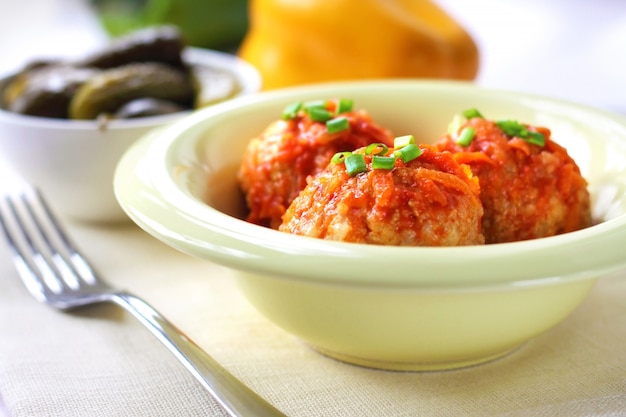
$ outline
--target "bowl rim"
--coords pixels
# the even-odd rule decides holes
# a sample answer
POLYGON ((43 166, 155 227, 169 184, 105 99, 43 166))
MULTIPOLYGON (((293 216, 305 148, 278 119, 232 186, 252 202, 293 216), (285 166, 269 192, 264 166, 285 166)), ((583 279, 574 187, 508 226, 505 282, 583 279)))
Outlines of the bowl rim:
POLYGON ((338 242, 288 234, 248 223, 221 212, 194 198, 187 189, 182 189, 168 168, 172 148, 186 141, 188 146, 195 140, 193 135, 186 135, 190 130, 202 128, 214 116, 234 111, 241 106, 256 106, 314 91, 321 96, 329 95, 327 91, 347 91, 365 87, 383 90, 391 86, 416 90, 443 89, 450 91, 476 91, 491 96, 524 99, 588 112, 621 128, 626 139, 626 119, 613 113, 564 100, 539 95, 485 87, 464 81, 412 80, 395 79, 335 82, 284 88, 238 98, 201 110, 143 138, 125 154, 117 168, 114 181, 115 193, 122 207, 133 221, 149 233, 181 251, 211 260, 238 270, 330 284, 344 284, 383 287, 416 287, 430 289, 499 286, 527 287, 594 278, 626 266, 626 259, 621 250, 626 239, 626 214, 585 229, 561 235, 519 242, 457 247, 396 247, 338 242), (381 267, 381 260, 396 263, 415 258, 413 267, 391 270, 388 263, 381 267), (353 270, 340 263, 348 259, 358 260, 359 270, 353 270), (170 210, 180 213, 176 219, 170 217, 170 210))
MULTIPOLYGON (((225 52, 195 47, 185 47, 182 52, 183 60, 198 63, 206 63, 215 68, 231 70, 241 85, 242 89, 235 98, 261 91, 262 79, 258 70, 251 64, 236 55, 225 52)), ((77 120, 59 119, 19 114, 8 111, 0 107, 0 121, 23 126, 32 126, 47 129, 91 130, 101 128, 104 122, 96 120, 77 120)), ((111 119, 105 122, 107 130, 115 130, 133 128, 140 128, 161 125, 176 120, 193 112, 193 109, 171 114, 120 120, 111 119)), ((15 73, 1 75, 0 80, 0 86, 16 75, 15 73)))

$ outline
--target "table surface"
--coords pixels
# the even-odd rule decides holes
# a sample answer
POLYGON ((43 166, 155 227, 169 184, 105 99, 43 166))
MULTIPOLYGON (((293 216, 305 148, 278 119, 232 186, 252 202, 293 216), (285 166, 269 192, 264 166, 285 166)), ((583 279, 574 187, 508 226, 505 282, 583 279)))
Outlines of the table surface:
MULTIPOLYGON (((320 355, 258 314, 239 293, 229 270, 176 252, 130 224, 111 227, 80 224, 64 219, 73 238, 107 280, 144 297, 238 377, 287 414, 295 416, 446 416, 450 415, 479 416, 614 416, 626 414, 626 271, 602 278, 578 310, 562 323, 503 358, 481 366, 446 372, 406 373, 380 371, 348 365, 320 355)), ((30 416, 224 416, 223 412, 169 353, 137 321, 113 306, 103 306, 71 314, 58 313, 34 301, 19 281, 5 249, 1 249, 0 262, 0 415, 15 417, 30 416)), ((496 0, 440 0, 441 4, 467 28, 480 45, 482 64, 478 84, 556 96, 626 115, 626 4, 621 0, 584 1, 496 0)), ((0 72, 12 70, 17 62, 45 53, 75 54, 99 44, 106 39, 81 0, 21 0, 18 7, 9 0, 0 0, 4 26, 0 47, 16 60, 0 60, 0 72), (29 9, 23 2, 41 6, 27 17, 39 23, 36 30, 23 35, 24 27, 18 23, 29 9), (47 45, 35 36, 47 32, 47 45)), ((9 174, 0 172, 0 187, 11 182, 9 174)))

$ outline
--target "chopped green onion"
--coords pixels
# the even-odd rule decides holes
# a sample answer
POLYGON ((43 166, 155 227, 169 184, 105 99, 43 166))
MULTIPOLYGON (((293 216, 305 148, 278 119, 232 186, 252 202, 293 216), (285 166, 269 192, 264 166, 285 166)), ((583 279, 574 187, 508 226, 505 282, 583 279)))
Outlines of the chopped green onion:
POLYGON ((338 164, 343 163, 348 156, 352 155, 352 152, 347 151, 345 152, 339 152, 335 153, 331 159, 331 163, 338 164))
POLYGON ((396 159, 394 156, 382 156, 376 155, 372 157, 372 169, 380 169, 391 170, 394 168, 396 159))
POLYGON ((513 120, 504 120, 496 122, 497 125, 506 135, 514 137, 518 137, 532 144, 540 146, 545 146, 545 139, 544 135, 538 132, 530 132, 525 126, 518 122, 513 120))
POLYGON ((477 118, 484 118, 482 114, 476 109, 474 108, 473 108, 465 110, 462 114, 466 119, 477 118))
POLYGON ((522 137, 524 135, 528 133, 527 129, 520 123, 514 120, 502 120, 495 123, 506 135, 522 137))
POLYGON ((367 166, 365 162, 364 156, 361 154, 355 154, 353 153, 345 158, 345 165, 347 172, 351 177, 361 172, 367 171, 367 166))
POLYGON ((461 132, 456 142, 458 144, 462 146, 468 146, 472 141, 475 135, 475 129, 470 126, 466 126, 461 132))
POLYGON ((308 109, 308 113, 311 119, 311 120, 319 122, 325 122, 331 119, 333 115, 332 114, 331 112, 321 108, 313 107, 315 108, 312 108, 308 109))
POLYGON ((422 152, 420 148, 415 144, 409 144, 404 147, 394 152, 394 155, 405 163, 407 163, 420 156, 422 152))
POLYGON ((388 151, 388 147, 385 144, 381 143, 372 143, 365 148, 365 154, 368 155, 386 155, 388 151))
POLYGON ((352 110, 353 108, 353 101, 352 99, 348 99, 342 98, 343 99, 339 99, 337 106, 337 114, 348 112, 352 110))
POLYGON ((538 132, 528 132, 528 137, 524 138, 527 142, 537 145, 542 147, 545 146, 545 138, 543 134, 538 132))
POLYGON ((327 104, 325 100, 311 100, 313 101, 308 101, 303 104, 305 111, 309 112, 313 109, 321 109, 325 110, 327 104))
POLYGON ((414 144, 416 143, 415 139, 413 135, 403 135, 405 136, 401 136, 394 138, 394 149, 400 149, 410 144, 414 144))
POLYGON ((448 126, 448 132, 451 136, 456 137, 461 126, 463 125, 464 121, 462 116, 457 114, 455 115, 454 115, 452 120, 448 126))
POLYGON ((294 119, 297 115, 302 106, 302 102, 296 102, 286 106, 282 113, 282 119, 285 120, 289 120, 294 119))
POLYGON ((350 126, 348 118, 344 116, 340 116, 334 118, 327 121, 326 122, 327 131, 330 133, 336 133, 345 130, 349 129, 350 126))

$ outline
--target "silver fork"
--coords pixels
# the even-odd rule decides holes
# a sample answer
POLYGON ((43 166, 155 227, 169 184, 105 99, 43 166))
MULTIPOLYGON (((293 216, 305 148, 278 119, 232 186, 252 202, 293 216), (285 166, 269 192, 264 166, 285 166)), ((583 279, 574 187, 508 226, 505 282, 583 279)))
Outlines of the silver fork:
POLYGON ((263 399, 237 379, 197 345, 143 300, 127 292, 114 289, 99 278, 87 261, 77 250, 59 224, 38 190, 25 185, 19 191, 3 193, 0 203, 0 220, 14 263, 25 285, 36 299, 61 310, 66 311, 104 302, 111 302, 127 310, 151 331, 182 363, 222 406, 230 416, 285 416, 281 412, 263 399))

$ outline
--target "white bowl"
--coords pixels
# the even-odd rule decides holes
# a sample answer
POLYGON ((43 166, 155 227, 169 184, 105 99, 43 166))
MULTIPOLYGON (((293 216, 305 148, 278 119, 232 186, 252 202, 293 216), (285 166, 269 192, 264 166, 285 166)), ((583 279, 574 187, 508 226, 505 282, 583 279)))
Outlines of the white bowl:
POLYGON ((396 81, 336 83, 277 90, 227 102, 196 113, 140 140, 122 159, 115 176, 115 191, 122 206, 135 222, 152 235, 179 250, 234 269, 243 294, 263 315, 325 354, 352 363, 379 368, 407 370, 449 369, 483 362, 501 356, 560 323, 579 305, 600 276, 626 266, 626 119, 576 104, 530 95, 486 89, 460 82, 396 81), (421 143, 441 137, 453 115, 473 106, 492 119, 506 118, 549 127, 554 140, 567 147, 589 182, 596 226, 557 236, 520 242, 464 247, 393 247, 335 242, 287 234, 241 221, 241 196, 234 178, 247 141, 280 116, 283 107, 295 101, 336 97, 353 98, 356 107, 368 110, 377 123, 401 134, 416 134, 421 143))
MULTIPOLYGON (((108 121, 104 129, 98 121, 66 120, 28 116, 12 113, 0 108, 0 153, 19 175, 42 190, 57 212, 78 220, 102 222, 116 222, 128 219, 115 199, 112 185, 114 169, 119 159, 129 145, 152 129, 163 126, 190 113, 184 112, 162 116, 108 121)), ((230 71, 235 75, 242 88, 238 95, 246 95, 260 91, 261 81, 257 69, 233 55, 215 51, 187 47, 182 56, 187 63, 205 65, 230 71)), ((11 76, 0 79, 0 91, 5 87, 11 76)))

